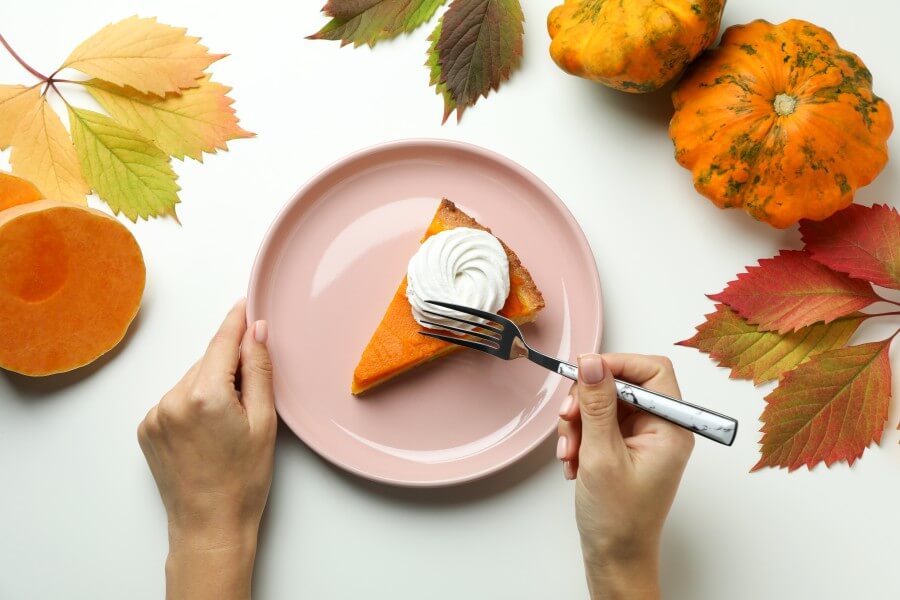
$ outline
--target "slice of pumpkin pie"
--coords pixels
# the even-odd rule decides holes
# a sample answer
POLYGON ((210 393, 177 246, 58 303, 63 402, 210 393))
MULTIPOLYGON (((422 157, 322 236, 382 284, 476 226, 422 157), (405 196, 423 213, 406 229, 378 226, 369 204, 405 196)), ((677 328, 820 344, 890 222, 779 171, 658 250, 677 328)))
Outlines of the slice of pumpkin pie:
POLYGON ((500 313, 519 324, 533 321, 544 306, 544 300, 530 274, 513 251, 487 229, 448 200, 443 199, 424 235, 420 248, 410 261, 407 275, 400 284, 378 326, 364 350, 353 375, 351 390, 353 394, 359 394, 417 366, 460 349, 457 345, 420 335, 422 319, 440 322, 434 315, 423 314, 423 310, 440 311, 445 310, 425 303, 424 300, 440 300, 500 313))

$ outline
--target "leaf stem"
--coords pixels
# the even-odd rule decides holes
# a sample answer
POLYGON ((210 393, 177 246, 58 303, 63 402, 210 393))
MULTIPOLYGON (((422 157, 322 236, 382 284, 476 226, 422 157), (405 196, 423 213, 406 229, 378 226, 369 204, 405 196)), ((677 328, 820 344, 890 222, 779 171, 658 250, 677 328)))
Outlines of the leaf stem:
MULTIPOLYGON (((71 106, 62 94, 56 85, 57 80, 51 78, 47 80, 48 88, 52 88, 60 98, 65 103, 67 107, 71 108, 71 106)), ((45 92, 46 94, 46 89, 45 92)))
POLYGON ((6 40, 2 34, 0 34, 0 42, 14 59, 31 74, 43 81, 48 81, 48 77, 42 74, 27 63, 16 53, 6 40))
POLYGON ((900 315, 900 311, 891 311, 893 312, 877 313, 872 313, 866 314, 866 318, 877 317, 893 316, 897 316, 900 315))

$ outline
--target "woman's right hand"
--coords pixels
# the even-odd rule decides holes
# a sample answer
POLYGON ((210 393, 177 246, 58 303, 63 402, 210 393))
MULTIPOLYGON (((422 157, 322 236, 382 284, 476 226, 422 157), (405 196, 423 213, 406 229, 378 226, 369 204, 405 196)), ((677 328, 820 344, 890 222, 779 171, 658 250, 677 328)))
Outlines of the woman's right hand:
POLYGON ((604 354, 579 356, 579 378, 560 410, 558 457, 563 460, 566 479, 576 479, 576 513, 589 587, 593 598, 656 598, 660 596, 658 578, 658 556, 661 531, 694 444, 693 434, 660 418, 617 401, 614 377, 651 390, 681 398, 671 362, 666 358, 627 354, 604 354))

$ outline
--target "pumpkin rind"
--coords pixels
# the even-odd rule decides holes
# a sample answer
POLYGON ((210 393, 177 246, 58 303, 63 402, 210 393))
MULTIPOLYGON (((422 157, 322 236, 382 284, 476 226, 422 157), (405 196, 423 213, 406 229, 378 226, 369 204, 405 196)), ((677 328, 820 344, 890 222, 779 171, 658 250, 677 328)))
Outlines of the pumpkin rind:
POLYGON ((42 194, 33 184, 26 180, 5 172, 0 171, 0 211, 4 210, 11 207, 35 201, 43 198, 42 194))
POLYGON ((568 73, 593 80, 622 91, 633 93, 653 92, 677 77, 692 60, 713 43, 718 33, 725 0, 565 0, 564 4, 557 6, 548 14, 548 30, 552 40, 549 53, 557 65, 568 73))
POLYGON ((709 51, 691 65, 673 92, 674 115, 669 129, 679 164, 692 171, 696 189, 721 208, 742 208, 755 218, 782 229, 802 219, 821 220, 852 203, 855 190, 872 182, 888 161, 887 140, 893 128, 890 106, 872 92, 872 76, 858 56, 840 48, 833 36, 824 29, 799 19, 776 25, 760 20, 726 29, 719 47, 709 51))

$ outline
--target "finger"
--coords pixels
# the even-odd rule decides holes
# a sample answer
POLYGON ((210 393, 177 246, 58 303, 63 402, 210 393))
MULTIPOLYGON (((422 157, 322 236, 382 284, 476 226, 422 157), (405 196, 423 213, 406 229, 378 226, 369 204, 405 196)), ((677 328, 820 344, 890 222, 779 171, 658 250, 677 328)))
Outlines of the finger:
POLYGON ((605 362, 613 376, 648 389, 680 398, 680 393, 671 362, 667 357, 620 353, 602 354, 605 362))
MULTIPOLYGON (((677 381, 671 361, 664 356, 650 356, 634 354, 604 354, 604 360, 608 360, 607 364, 612 372, 623 379, 653 390, 678 398, 681 396, 677 381)), ((690 441, 683 438, 693 437, 691 433, 663 419, 642 411, 632 408, 635 412, 634 416, 623 422, 622 432, 625 437, 634 438, 648 434, 668 436, 686 444, 690 441)), ((625 441, 628 447, 635 448, 635 443, 640 444, 640 440, 630 440, 625 441)))
POLYGON ((580 408, 582 427, 583 450, 603 458, 621 458, 624 454, 624 445, 620 431, 617 416, 617 398, 614 380, 600 355, 594 354, 588 354, 578 357, 579 374, 577 395, 580 408))
POLYGON ((580 423, 560 420, 558 426, 558 431, 559 439, 557 447, 557 458, 562 461, 571 460, 577 458, 581 443, 581 428, 580 423))
MULTIPOLYGON (((576 423, 580 423, 580 412, 578 404, 577 388, 577 384, 573 384, 567 396, 562 402, 560 406, 559 415, 561 419, 576 423)), ((617 408, 617 418, 620 424, 626 419, 639 410, 630 404, 625 402, 619 401, 617 408)))
POLYGON ((567 421, 574 421, 579 419, 579 411, 577 397, 577 384, 573 384, 566 397, 562 402, 560 406, 559 413, 560 418, 567 421))
POLYGON ((565 479, 570 480, 576 479, 578 470, 578 459, 564 461, 563 466, 563 471, 565 479))
POLYGON ((245 301, 242 299, 231 309, 211 341, 203 358, 197 376, 197 383, 203 386, 220 386, 224 384, 233 385, 234 378, 238 365, 241 341, 246 330, 245 301))
POLYGON ((251 425, 273 423, 275 418, 271 359, 266 345, 268 336, 268 325, 266 321, 257 321, 246 332, 241 348, 241 398, 250 421, 251 425))

